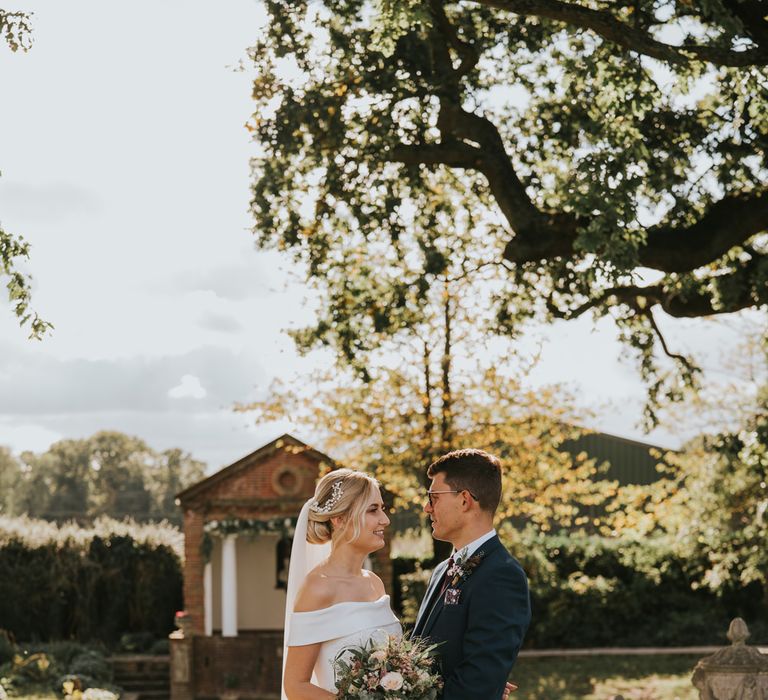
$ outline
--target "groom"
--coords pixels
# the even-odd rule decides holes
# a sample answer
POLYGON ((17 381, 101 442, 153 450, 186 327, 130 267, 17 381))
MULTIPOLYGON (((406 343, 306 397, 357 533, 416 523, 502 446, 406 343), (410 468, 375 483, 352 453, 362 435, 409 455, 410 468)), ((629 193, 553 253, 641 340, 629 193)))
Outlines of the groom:
POLYGON ((430 465, 427 474, 432 480, 424 510, 431 517, 434 539, 451 542, 455 550, 452 557, 435 568, 418 614, 413 634, 437 643, 444 681, 443 700, 488 700, 501 697, 520 648, 531 617, 527 579, 521 567, 502 545, 493 527, 493 518, 501 496, 501 470, 498 458, 480 450, 465 449, 448 453, 430 465))

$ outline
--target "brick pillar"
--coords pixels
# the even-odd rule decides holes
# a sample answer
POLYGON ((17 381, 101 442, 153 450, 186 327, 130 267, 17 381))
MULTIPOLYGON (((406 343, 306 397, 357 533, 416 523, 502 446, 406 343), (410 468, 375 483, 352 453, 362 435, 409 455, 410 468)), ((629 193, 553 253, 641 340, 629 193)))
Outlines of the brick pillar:
POLYGON ((169 638, 170 664, 171 671, 170 684, 170 700, 194 700, 193 677, 193 637, 185 637, 181 631, 174 631, 169 638))
POLYGON ((184 573, 184 605, 192 620, 192 631, 196 634, 204 634, 204 588, 203 584, 204 564, 202 552, 204 517, 201 512, 187 509, 184 513, 185 554, 184 573))

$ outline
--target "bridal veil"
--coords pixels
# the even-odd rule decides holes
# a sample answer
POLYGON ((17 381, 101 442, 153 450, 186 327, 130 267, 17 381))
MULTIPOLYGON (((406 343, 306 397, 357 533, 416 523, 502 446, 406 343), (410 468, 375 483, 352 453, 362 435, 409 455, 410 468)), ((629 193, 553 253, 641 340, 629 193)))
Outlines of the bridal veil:
POLYGON ((320 545, 310 544, 307 540, 307 533, 310 505, 314 502, 314 498, 310 498, 301 509, 295 529, 292 545, 286 593, 282 673, 281 678, 281 688, 282 700, 287 700, 282 681, 285 672, 285 668, 291 619, 295 604, 296 597, 308 573, 331 554, 331 541, 320 545))

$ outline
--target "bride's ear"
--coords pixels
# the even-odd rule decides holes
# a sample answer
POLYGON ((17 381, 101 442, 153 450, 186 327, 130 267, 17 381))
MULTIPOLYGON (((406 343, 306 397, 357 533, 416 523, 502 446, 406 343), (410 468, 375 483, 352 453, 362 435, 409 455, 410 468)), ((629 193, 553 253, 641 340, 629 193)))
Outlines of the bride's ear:
POLYGON ((334 532, 343 530, 346 524, 347 520, 347 515, 340 515, 338 516, 333 516, 330 520, 332 527, 332 531, 334 532))

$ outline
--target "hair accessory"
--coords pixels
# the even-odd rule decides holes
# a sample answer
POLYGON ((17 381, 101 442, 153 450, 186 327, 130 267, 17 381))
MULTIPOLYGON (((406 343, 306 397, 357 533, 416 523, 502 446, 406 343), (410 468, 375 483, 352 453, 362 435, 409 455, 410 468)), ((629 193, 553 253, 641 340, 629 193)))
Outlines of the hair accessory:
POLYGON ((327 513, 333 510, 343 496, 343 489, 340 479, 332 484, 332 493, 323 506, 321 506, 315 498, 310 505, 310 510, 315 513, 327 513))

